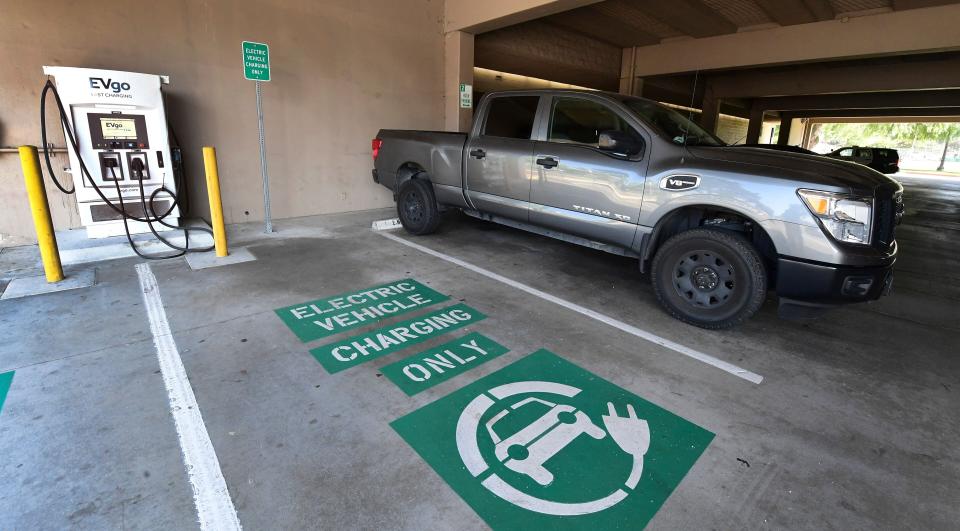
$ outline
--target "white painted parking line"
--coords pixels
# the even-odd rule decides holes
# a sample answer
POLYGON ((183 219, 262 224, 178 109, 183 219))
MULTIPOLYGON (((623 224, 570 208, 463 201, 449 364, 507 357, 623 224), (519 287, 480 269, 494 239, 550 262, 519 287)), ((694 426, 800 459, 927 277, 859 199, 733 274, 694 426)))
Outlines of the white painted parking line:
POLYGON ((138 264, 136 267, 163 378, 167 392, 187 472, 193 492, 200 527, 204 530, 240 530, 241 526, 223 476, 218 459, 207 431, 192 388, 186 375, 182 361, 169 327, 156 279, 148 264, 138 264))
POLYGON ((675 342, 648 331, 639 328, 564 299, 555 296, 454 257, 407 240, 387 232, 377 232, 382 236, 435 257, 457 265, 545 300, 549 301, 606 324, 625 332, 720 369, 733 375, 756 384, 760 384, 764 378, 760 375, 725 361, 675 342))

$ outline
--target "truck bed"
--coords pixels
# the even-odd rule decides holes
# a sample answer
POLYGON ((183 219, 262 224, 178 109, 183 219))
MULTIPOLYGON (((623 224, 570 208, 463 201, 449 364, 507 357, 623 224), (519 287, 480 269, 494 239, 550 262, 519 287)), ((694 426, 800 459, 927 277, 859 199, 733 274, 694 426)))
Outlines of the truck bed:
POLYGON ((456 132, 382 129, 378 132, 377 138, 383 141, 375 166, 380 183, 396 192, 397 173, 421 170, 428 172, 438 196, 451 194, 462 197, 463 150, 467 140, 467 134, 456 132))

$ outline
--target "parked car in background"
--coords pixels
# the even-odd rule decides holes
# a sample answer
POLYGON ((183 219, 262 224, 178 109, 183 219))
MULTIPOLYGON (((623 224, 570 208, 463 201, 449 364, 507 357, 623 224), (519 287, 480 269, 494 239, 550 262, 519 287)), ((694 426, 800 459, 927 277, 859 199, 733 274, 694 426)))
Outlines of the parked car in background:
POLYGON ((849 147, 842 147, 826 155, 830 157, 842 160, 856 162, 864 165, 886 174, 892 174, 899 171, 899 155, 897 150, 889 148, 879 148, 853 146, 849 147))
POLYGON ((820 155, 820 154, 802 147, 798 146, 782 144, 737 144, 732 147, 743 147, 758 148, 802 154, 811 155, 820 155))

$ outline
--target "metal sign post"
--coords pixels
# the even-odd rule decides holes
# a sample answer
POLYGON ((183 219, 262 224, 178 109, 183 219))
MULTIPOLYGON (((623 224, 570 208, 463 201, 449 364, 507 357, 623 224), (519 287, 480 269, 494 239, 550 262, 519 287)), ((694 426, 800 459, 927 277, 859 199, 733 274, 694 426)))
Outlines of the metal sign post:
POLYGON ((265 227, 265 233, 273 233, 270 205, 270 195, 264 132, 262 104, 262 94, 261 81, 270 81, 269 49, 268 44, 245 41, 242 44, 243 51, 244 73, 245 79, 256 81, 256 103, 258 122, 259 145, 263 188, 265 227))
POLYGON ((265 148, 263 117, 261 90, 261 82, 256 80, 256 103, 258 119, 259 143, 263 189, 265 225, 265 233, 273 233, 270 205, 270 196, 269 181, 265 148))

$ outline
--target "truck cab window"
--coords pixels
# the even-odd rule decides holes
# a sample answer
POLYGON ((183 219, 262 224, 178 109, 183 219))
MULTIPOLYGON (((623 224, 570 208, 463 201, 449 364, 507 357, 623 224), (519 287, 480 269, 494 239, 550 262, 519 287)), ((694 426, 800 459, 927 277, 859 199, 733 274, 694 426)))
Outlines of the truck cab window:
POLYGON ((489 102, 487 116, 482 135, 489 136, 530 140, 540 96, 505 96, 492 98, 489 102))
POLYGON ((580 144, 596 148, 599 148, 599 137, 602 132, 609 131, 617 131, 630 135, 642 143, 642 137, 616 113, 604 105, 586 99, 570 98, 556 98, 551 115, 548 140, 552 142, 580 144))
POLYGON ((685 115, 658 103, 640 98, 624 97, 621 101, 628 107, 642 120, 651 126, 667 139, 678 145, 689 145, 715 147, 727 145, 712 133, 705 130, 691 120, 689 112, 685 115))

